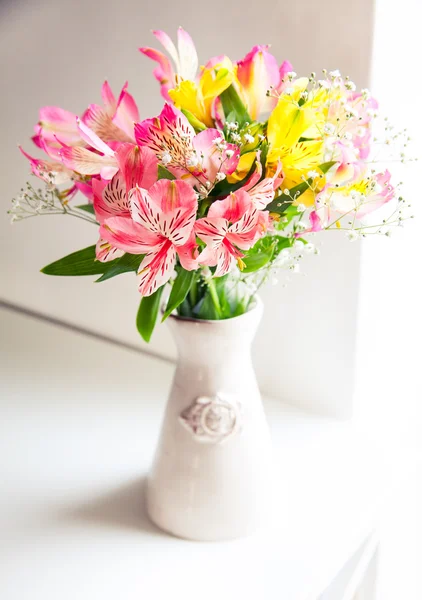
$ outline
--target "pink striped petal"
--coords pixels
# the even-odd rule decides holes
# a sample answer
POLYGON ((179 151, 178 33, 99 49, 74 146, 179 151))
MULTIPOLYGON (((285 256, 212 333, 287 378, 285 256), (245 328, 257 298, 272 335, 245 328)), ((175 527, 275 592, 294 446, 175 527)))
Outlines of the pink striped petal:
POLYGON ((121 216, 130 218, 130 214, 124 179, 119 171, 107 184, 103 181, 97 180, 93 180, 92 184, 94 195, 94 208, 97 219, 101 225, 107 218, 115 216, 121 216))
POLYGON ((117 247, 126 252, 134 254, 140 254, 151 251, 154 247, 162 241, 162 238, 150 232, 140 225, 129 218, 116 216, 108 219, 100 226, 100 237, 110 243, 113 247, 117 247))
POLYGON ((228 222, 226 219, 219 217, 212 217, 208 216, 197 220, 194 227, 194 231, 199 238, 207 244, 207 247, 216 248, 222 243, 228 231, 228 222))
POLYGON ((241 189, 221 200, 213 202, 209 210, 208 215, 210 217, 221 217, 232 223, 237 221, 249 210, 253 208, 252 201, 248 193, 241 189))
POLYGON ((114 157, 106 156, 102 156, 85 148, 65 146, 60 151, 60 155, 64 165, 70 169, 84 175, 92 175, 103 174, 110 178, 113 176, 117 169, 116 161, 114 157))
POLYGON ((121 250, 112 246, 105 240, 100 238, 96 245, 96 258, 101 262, 108 262, 113 260, 124 255, 124 251, 121 250))
POLYGON ((152 186, 149 191, 151 197, 164 213, 171 212, 179 208, 192 209, 197 210, 197 196, 191 186, 183 181, 177 180, 171 181, 167 179, 161 179, 152 186))
POLYGON ((186 168, 179 166, 185 164, 186 158, 192 151, 192 140, 196 133, 184 115, 178 110, 166 103, 158 118, 147 119, 135 125, 135 134, 136 142, 141 146, 146 146, 152 149, 155 153, 158 159, 161 160, 164 154, 169 155, 171 161, 166 163, 166 167, 177 176, 181 176, 186 173, 186 168))
POLYGON ((228 273, 235 265, 235 257, 231 252, 229 246, 223 243, 215 248, 208 246, 204 249, 198 257, 198 263, 205 266, 215 266, 216 268, 214 273, 214 277, 221 277, 228 273))
POLYGON ((116 151, 115 156, 120 170, 123 174, 126 185, 126 190, 129 190, 137 186, 148 189, 157 181, 158 173, 158 161, 153 151, 146 147, 141 147, 130 144, 122 144, 116 151))
POLYGON ((132 220, 154 234, 160 234, 160 223, 161 211, 149 194, 147 190, 137 187, 130 190, 128 194, 128 199, 132 220))
POLYGON ((176 252, 175 248, 170 241, 166 240, 145 256, 138 270, 139 282, 139 291, 144 296, 149 296, 169 280, 173 272, 176 262, 176 252))
POLYGON ((107 109, 94 104, 91 104, 83 116, 82 119, 83 123, 93 131, 102 141, 107 142, 119 141, 120 142, 130 142, 134 139, 128 135, 119 127, 113 122, 113 115, 111 115, 107 109))
POLYGON ((176 248, 177 253, 182 267, 189 271, 198 269, 198 246, 196 242, 196 237, 193 229, 188 240, 185 244, 176 248))

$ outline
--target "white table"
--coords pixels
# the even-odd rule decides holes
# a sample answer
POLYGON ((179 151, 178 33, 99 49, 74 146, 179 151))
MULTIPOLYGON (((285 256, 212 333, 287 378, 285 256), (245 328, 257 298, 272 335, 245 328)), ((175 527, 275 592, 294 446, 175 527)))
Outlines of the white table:
POLYGON ((179 597, 188 600, 259 600, 337 600, 354 597, 360 586, 360 598, 371 598, 376 548, 376 516, 389 480, 389 469, 364 438, 358 437, 350 424, 313 416, 268 398, 265 403, 278 459, 278 476, 283 491, 278 499, 279 510, 272 529, 247 539, 224 543, 197 543, 180 540, 164 534, 148 521, 143 504, 144 480, 152 458, 173 368, 170 363, 3 309, 0 313, 1 359, 0 471, 1 475, 0 514, 0 600, 166 600, 179 597))

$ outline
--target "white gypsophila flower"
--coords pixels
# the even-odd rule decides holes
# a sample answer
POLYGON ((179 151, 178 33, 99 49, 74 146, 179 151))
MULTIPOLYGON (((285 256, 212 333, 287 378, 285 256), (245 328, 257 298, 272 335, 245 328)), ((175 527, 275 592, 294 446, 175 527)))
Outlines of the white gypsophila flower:
POLYGON ((318 172, 314 170, 310 170, 307 174, 307 178, 315 179, 315 178, 319 177, 319 173, 318 172))
POLYGON ((171 154, 167 151, 163 152, 163 153, 161 157, 161 161, 164 166, 170 163, 172 160, 171 154))
POLYGON ((334 124, 330 123, 326 123, 324 126, 324 132, 329 135, 333 135, 335 132, 336 128, 334 124))
POLYGON ((359 239, 359 233, 355 230, 351 230, 347 232, 347 236, 350 242, 351 241, 355 241, 359 239))
POLYGON ((252 143, 254 142, 254 138, 251 134, 247 133, 245 134, 244 135, 244 139, 246 143, 252 143))
POLYGON ((234 155, 234 151, 229 149, 227 150, 226 151, 226 155, 229 159, 230 158, 234 155))
POLYGON ((306 208, 307 207, 303 204, 298 204, 297 207, 297 211, 300 212, 305 212, 306 208))
POLYGON ((226 177, 226 175, 224 173, 220 172, 219 171, 216 175, 216 180, 219 182, 225 179, 226 177))

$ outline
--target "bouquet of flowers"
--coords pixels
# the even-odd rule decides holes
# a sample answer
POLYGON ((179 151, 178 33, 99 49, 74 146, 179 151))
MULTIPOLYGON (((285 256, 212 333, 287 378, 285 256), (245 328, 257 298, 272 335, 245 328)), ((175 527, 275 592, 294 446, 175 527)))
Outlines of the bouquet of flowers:
MULTIPOLYGON (((138 108, 125 83, 117 99, 107 81, 102 85, 102 105, 91 104, 81 117, 52 105, 42 108, 32 141, 47 157, 35 158, 20 148, 30 162, 32 173, 45 182, 44 190, 28 185, 12 203, 12 221, 43 214, 66 214, 89 221, 98 227, 96 244, 73 253, 45 267, 42 272, 52 275, 98 275, 101 282, 126 272, 136 272, 141 300, 137 318, 137 327, 145 340, 149 342, 162 301, 163 290, 171 284, 162 320, 173 312, 196 319, 226 319, 246 312, 260 285, 278 268, 299 269, 298 261, 305 252, 318 252, 310 238, 321 231, 345 231, 351 241, 375 233, 389 235, 391 225, 401 225, 407 205, 391 182, 390 171, 376 169, 381 141, 373 136, 373 124, 379 106, 367 89, 357 91, 354 83, 338 71, 324 72, 320 80, 314 72, 308 77, 298 77, 288 60, 280 65, 265 45, 255 46, 241 61, 233 62, 226 56, 213 57, 199 71, 197 54, 189 33, 178 28, 178 49, 164 31, 153 32, 172 58, 153 48, 140 48, 140 52, 157 63, 154 73, 166 103, 158 116, 141 121, 138 108), (78 192, 86 196, 86 203, 73 201, 78 192), (381 217, 374 221, 373 212, 378 211, 381 217)), ((387 121, 384 125, 386 146, 407 145, 407 132, 394 133, 387 121)))

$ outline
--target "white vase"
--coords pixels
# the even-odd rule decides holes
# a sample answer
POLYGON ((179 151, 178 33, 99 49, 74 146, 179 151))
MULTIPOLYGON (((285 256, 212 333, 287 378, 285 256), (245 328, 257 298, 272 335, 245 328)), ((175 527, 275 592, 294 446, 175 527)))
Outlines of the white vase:
POLYGON ((178 361, 154 462, 147 483, 147 510, 152 521, 161 528, 179 537, 201 541, 230 539, 248 535, 264 525, 271 515, 272 454, 269 432, 251 360, 251 343, 261 318, 263 309, 261 301, 257 300, 255 306, 247 313, 229 320, 207 321, 171 316, 168 321, 178 347, 178 361))

